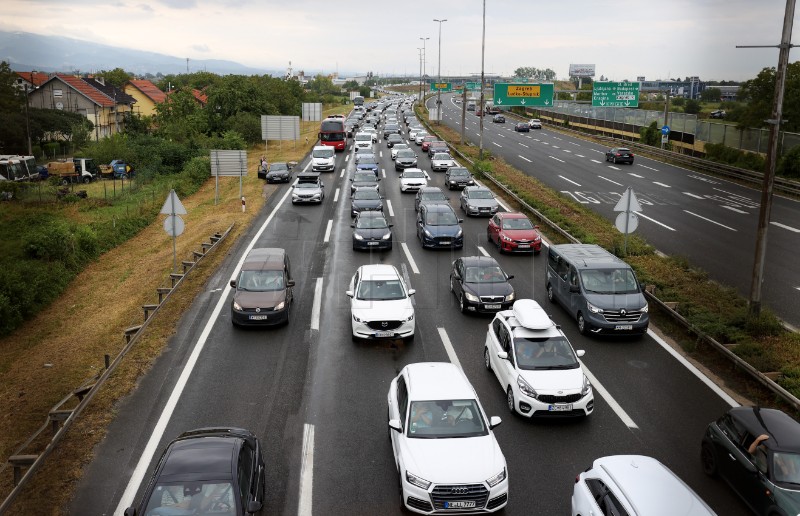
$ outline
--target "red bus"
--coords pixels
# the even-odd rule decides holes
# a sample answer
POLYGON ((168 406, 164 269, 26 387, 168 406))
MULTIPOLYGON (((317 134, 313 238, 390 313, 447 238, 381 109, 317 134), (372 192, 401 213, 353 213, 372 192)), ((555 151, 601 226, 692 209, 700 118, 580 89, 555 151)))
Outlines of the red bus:
POLYGON ((347 135, 344 118, 330 117, 325 119, 321 122, 320 131, 318 135, 320 141, 320 145, 329 146, 333 146, 336 151, 342 151, 346 148, 347 135))

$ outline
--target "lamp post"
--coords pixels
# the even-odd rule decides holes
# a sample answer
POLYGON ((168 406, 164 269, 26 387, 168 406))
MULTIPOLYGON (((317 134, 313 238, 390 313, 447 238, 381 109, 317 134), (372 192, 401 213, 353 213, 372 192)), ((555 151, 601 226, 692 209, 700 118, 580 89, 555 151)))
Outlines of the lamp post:
MULTIPOLYGON (((26 126, 27 140, 28 156, 32 156, 32 146, 30 126, 29 113, 29 88, 28 84, 24 84, 25 94, 25 112, 26 126)), ((33 74, 31 72, 31 77, 33 74)))
MULTIPOLYGON (((442 23, 448 21, 445 19, 435 19, 432 21, 439 23, 438 61, 438 82, 441 83, 441 31, 442 23)), ((441 118, 441 88, 437 86, 437 118, 436 122, 439 126, 441 118)))
POLYGON ((430 39, 429 37, 420 37, 419 39, 423 41, 422 58, 422 70, 420 84, 420 102, 422 102, 424 95, 423 80, 427 72, 426 67, 426 41, 430 39))
POLYGON ((486 0, 483 0, 483 11, 482 34, 481 72, 480 95, 480 102, 479 109, 481 110, 480 123, 480 127, 479 134, 480 132, 479 149, 479 160, 483 160, 483 136, 485 111, 484 102, 484 67, 485 45, 485 22, 486 0))
POLYGON ((423 55, 424 49, 419 47, 418 46, 419 56, 419 64, 420 74, 419 87, 420 97, 419 102, 422 102, 422 87, 423 81, 422 83, 423 76, 422 78, 423 70, 423 55))

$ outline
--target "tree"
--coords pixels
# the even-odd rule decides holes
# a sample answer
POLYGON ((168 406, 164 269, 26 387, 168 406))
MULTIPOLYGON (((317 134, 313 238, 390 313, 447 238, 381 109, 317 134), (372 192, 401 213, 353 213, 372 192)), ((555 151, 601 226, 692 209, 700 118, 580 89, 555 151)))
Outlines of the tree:
POLYGON ((577 95, 576 100, 581 101, 592 101, 592 93, 593 87, 591 83, 589 84, 584 84, 581 86, 581 90, 577 95))
POLYGON ((701 100, 708 102, 719 102, 721 99, 721 90, 718 88, 707 88, 703 91, 702 91, 700 96, 701 100))
POLYGON ((693 99, 687 99, 684 106, 684 112, 688 114, 697 114, 701 111, 701 107, 698 101, 693 99))
POLYGON ((359 87, 358 82, 354 80, 350 80, 350 81, 345 82, 342 87, 343 90, 348 91, 357 90, 359 87))
POLYGON ((640 129, 640 139, 641 143, 651 146, 659 146, 661 139, 661 133, 656 121, 654 121, 647 127, 640 129))
POLYGON ((23 110, 25 103, 24 92, 15 86, 17 76, 10 68, 10 64, 3 60, 0 64, 0 114, 5 114, 17 112, 18 113, 23 110))
POLYGON ((105 82, 121 89, 123 85, 133 77, 133 75, 120 68, 118 67, 110 71, 103 70, 95 75, 104 78, 105 82))
POLYGON ((520 67, 515 70, 514 73, 517 77, 528 78, 533 78, 543 80, 551 81, 555 78, 556 74, 552 69, 541 69, 534 67, 520 67))
MULTIPOLYGON (((743 110, 739 119, 739 127, 765 127, 769 125, 764 121, 771 117, 775 86, 775 67, 765 68, 753 79, 746 81, 741 85, 738 95, 739 100, 746 101, 747 105, 743 110)), ((788 121, 780 126, 782 130, 795 132, 800 131, 800 61, 788 64, 786 79, 782 118, 788 121)))

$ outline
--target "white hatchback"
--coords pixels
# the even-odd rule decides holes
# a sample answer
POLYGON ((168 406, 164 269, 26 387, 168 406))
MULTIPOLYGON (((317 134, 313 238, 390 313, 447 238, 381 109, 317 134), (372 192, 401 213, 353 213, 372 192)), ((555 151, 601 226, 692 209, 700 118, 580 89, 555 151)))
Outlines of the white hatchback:
POLYGON ((402 338, 408 341, 413 340, 415 331, 414 308, 409 297, 415 293, 415 289, 408 289, 402 277, 394 266, 385 264, 361 265, 351 279, 346 295, 351 298, 351 320, 353 340, 362 339, 397 339, 402 338))
POLYGON ((373 142, 371 134, 367 132, 361 132, 355 133, 354 140, 354 147, 356 152, 368 151, 372 153, 373 147, 372 148, 373 142))
POLYGON ((407 365, 391 383, 388 394, 388 419, 389 431, 396 467, 400 480, 403 507, 414 512, 425 514, 452 512, 461 514, 495 512, 506 506, 508 501, 508 477, 506 461, 492 430, 502 422, 499 417, 487 418, 474 389, 460 368, 451 363, 422 362, 407 365))
POLYGON ((411 191, 415 192, 428 185, 428 180, 430 180, 430 176, 424 171, 418 168, 407 168, 399 175, 400 183, 400 188, 401 192, 407 192, 411 191))
POLYGON ((493 371, 506 395, 509 410, 527 417, 538 416, 587 416, 592 413, 594 400, 591 385, 578 358, 584 355, 584 350, 574 351, 567 338, 536 301, 521 298, 515 302, 511 310, 498 312, 488 329, 484 349, 484 362, 487 369, 493 371))

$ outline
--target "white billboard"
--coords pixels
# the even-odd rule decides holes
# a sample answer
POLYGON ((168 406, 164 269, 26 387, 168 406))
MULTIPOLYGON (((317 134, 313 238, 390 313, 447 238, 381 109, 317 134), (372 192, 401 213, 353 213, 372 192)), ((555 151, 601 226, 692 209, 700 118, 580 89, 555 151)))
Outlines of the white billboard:
POLYGON ((569 71, 569 77, 595 77, 595 64, 570 64, 569 71))
POLYGON ((302 103, 302 121, 321 121, 321 103, 302 103))
POLYGON ((242 150, 210 150, 211 176, 243 176, 247 175, 247 158, 246 151, 242 150))
POLYGON ((261 115, 261 120, 262 140, 298 140, 300 133, 299 126, 300 116, 261 115))

